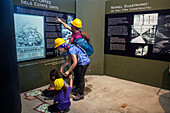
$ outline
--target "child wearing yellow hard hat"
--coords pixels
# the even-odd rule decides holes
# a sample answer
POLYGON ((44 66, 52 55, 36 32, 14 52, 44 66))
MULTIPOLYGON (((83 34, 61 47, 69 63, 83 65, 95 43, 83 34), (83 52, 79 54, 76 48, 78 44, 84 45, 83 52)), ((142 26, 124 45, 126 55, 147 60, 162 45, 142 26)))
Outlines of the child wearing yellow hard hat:
POLYGON ((86 54, 78 47, 74 45, 69 46, 67 45, 65 40, 61 38, 57 38, 56 40, 55 38, 55 47, 53 48, 58 48, 56 49, 60 52, 67 52, 68 54, 68 58, 66 62, 61 66, 60 71, 62 73, 67 76, 68 75, 73 71, 74 73, 74 80, 73 84, 75 87, 74 89, 76 90, 76 94, 75 94, 76 96, 72 99, 75 101, 77 101, 81 99, 84 99, 84 92, 85 84, 84 77, 86 73, 86 71, 89 65, 90 61, 90 60, 87 55, 88 54, 86 54), (71 61, 71 60, 73 61, 72 65, 70 67, 65 73, 63 71, 65 66, 66 67, 71 61))
POLYGON ((71 27, 60 19, 60 18, 57 17, 57 22, 61 22, 59 23, 63 24, 64 27, 68 29, 68 30, 72 32, 71 43, 72 44, 74 39, 81 38, 82 38, 82 35, 80 35, 81 31, 80 32, 80 28, 82 28, 82 21, 78 18, 74 19, 71 23, 71 27))
POLYGON ((71 104, 70 99, 70 95, 69 95, 72 90, 73 83, 72 76, 72 75, 69 76, 70 80, 70 86, 68 87, 65 86, 64 81, 62 78, 59 78, 54 81, 54 86, 56 91, 55 93, 54 104, 49 106, 48 109, 48 111, 53 112, 59 112, 63 110, 69 109, 69 108, 71 104))

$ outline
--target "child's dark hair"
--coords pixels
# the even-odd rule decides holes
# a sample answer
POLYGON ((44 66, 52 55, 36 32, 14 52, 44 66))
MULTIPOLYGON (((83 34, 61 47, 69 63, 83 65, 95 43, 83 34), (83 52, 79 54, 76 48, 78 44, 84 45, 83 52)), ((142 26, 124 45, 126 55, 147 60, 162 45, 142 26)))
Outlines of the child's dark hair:
POLYGON ((80 30, 80 28, 76 27, 75 28, 76 30, 80 30))
POLYGON ((64 85, 62 88, 62 89, 64 92, 65 94, 67 91, 67 87, 64 85))
POLYGON ((50 71, 50 79, 54 81, 55 79, 59 78, 59 75, 56 69, 54 69, 50 71))

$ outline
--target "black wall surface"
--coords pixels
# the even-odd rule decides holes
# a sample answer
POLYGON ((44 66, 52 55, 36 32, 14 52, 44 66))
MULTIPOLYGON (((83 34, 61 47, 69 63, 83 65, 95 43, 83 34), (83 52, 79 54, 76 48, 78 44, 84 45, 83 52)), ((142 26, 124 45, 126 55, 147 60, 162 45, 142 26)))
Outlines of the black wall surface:
MULTIPOLYGON (((57 69, 59 73, 59 71, 61 66, 65 61, 67 58, 62 56, 62 55, 53 48, 54 44, 54 39, 58 37, 60 38, 66 36, 67 31, 63 29, 64 33, 61 37, 62 32, 61 29, 62 31, 61 23, 57 23, 56 21, 56 17, 58 17, 62 19, 66 22, 71 15, 75 16, 75 0, 27 0, 25 1, 29 1, 29 5, 25 2, 23 2, 24 0, 13 0, 14 17, 15 33, 16 44, 17 52, 17 57, 26 57, 31 59, 26 59, 18 61, 18 71, 20 88, 20 92, 22 93, 29 90, 46 85, 50 83, 50 78, 49 74, 52 69, 57 69), (23 44, 20 44, 24 42, 23 36, 27 39, 33 36, 32 32, 25 36, 25 35, 22 30, 23 26, 27 25, 28 23, 31 24, 32 28, 38 28, 36 32, 33 33, 35 33, 40 32, 37 34, 41 34, 41 36, 45 42, 45 47, 43 45, 43 49, 36 49, 37 51, 36 53, 33 49, 41 46, 42 48, 41 44, 35 45, 37 44, 29 45, 28 44, 26 40, 27 45, 23 44), (41 24, 36 23, 35 20, 30 19, 26 19, 29 17, 40 17, 41 23, 41 24), (37 57, 39 55, 38 51, 40 50, 44 50, 44 47, 45 49, 46 50, 42 52, 44 56, 44 52, 46 57, 37 57), (45 5, 38 6, 36 5, 38 3, 43 4, 45 5), (21 16, 21 20, 17 18, 15 18, 19 15, 21 16), (55 6, 59 8, 51 8, 51 6, 55 6), (28 17, 24 18, 23 20, 23 15, 28 17), (31 56, 35 56, 36 58, 31 58, 31 56), (22 31, 21 33, 17 31, 22 31), (47 6, 48 7, 43 7, 43 6, 47 6), (41 30, 38 29, 40 28, 41 30), (32 51, 34 52, 29 52, 32 51)), ((59 74, 62 76, 61 72, 59 74)))
MULTIPOLYGON (((158 46, 157 47, 157 42, 161 41, 166 38, 159 39, 159 32, 156 33, 152 32, 150 36, 156 40, 153 44, 148 44, 148 50, 146 55, 144 51, 147 46, 145 46, 148 43, 144 38, 147 43, 137 43, 130 40, 135 36, 134 34, 140 35, 132 31, 132 30, 136 22, 134 22, 134 17, 138 16, 142 14, 149 14, 154 13, 158 14, 157 22, 156 26, 160 29, 164 23, 170 13, 169 14, 170 4, 169 6, 170 0, 163 0, 155 2, 155 0, 127 0, 129 1, 121 0, 107 0, 105 3, 105 35, 105 39, 104 70, 104 75, 107 75, 119 78, 136 82, 149 85, 158 87, 166 89, 170 89, 170 81, 168 73, 168 70, 170 62, 170 54, 166 52, 170 44, 163 44, 163 47, 160 51, 156 51, 158 46), (143 52, 137 51, 140 50, 139 46, 144 46, 143 52), (121 19, 124 21, 116 21, 116 19, 121 19), (112 30, 117 27, 122 29, 112 30), (122 22, 121 24, 118 22, 122 22), (121 28, 125 28, 124 30, 121 28)), ((167 29, 166 33, 169 34, 168 29, 167 29)), ((166 27, 168 27, 166 23, 166 27)), ((154 29, 154 25, 152 29, 154 29)), ((164 35, 164 30, 163 33, 164 35)))
POLYGON ((21 111, 21 105, 19 88, 19 84, 17 67, 16 48, 14 35, 13 12, 13 5, 12 0, 3 0, 1 1, 0 2, 0 44, 0 63, 1 65, 0 70, 1 82, 0 80, 1 92, 0 96, 1 98, 1 113, 20 113, 21 111))

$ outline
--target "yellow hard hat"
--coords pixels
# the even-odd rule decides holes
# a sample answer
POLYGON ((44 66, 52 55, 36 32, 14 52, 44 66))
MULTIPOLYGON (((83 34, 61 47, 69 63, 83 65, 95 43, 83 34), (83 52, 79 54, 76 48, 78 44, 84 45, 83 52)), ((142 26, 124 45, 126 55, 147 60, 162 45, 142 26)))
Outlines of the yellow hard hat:
POLYGON ((56 90, 60 90, 64 85, 64 80, 61 78, 57 79, 54 81, 54 86, 56 90))
POLYGON ((57 38, 56 40, 55 38, 55 47, 53 48, 56 48, 61 45, 65 43, 66 41, 65 40, 61 38, 57 38))
POLYGON ((70 23, 73 25, 78 28, 81 28, 82 27, 82 23, 80 19, 77 18, 75 19, 70 23))

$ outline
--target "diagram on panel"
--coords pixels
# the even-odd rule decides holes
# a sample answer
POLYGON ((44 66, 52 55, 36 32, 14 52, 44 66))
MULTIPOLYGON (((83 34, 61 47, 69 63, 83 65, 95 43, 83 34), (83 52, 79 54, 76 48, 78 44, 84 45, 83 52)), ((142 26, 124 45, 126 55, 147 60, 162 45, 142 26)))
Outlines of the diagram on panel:
POLYGON ((149 44, 154 44, 154 43, 156 28, 158 21, 158 13, 153 13, 151 14, 146 14, 134 15, 134 21, 132 26, 131 27, 132 31, 131 29, 131 41, 129 42, 134 43, 149 44))

